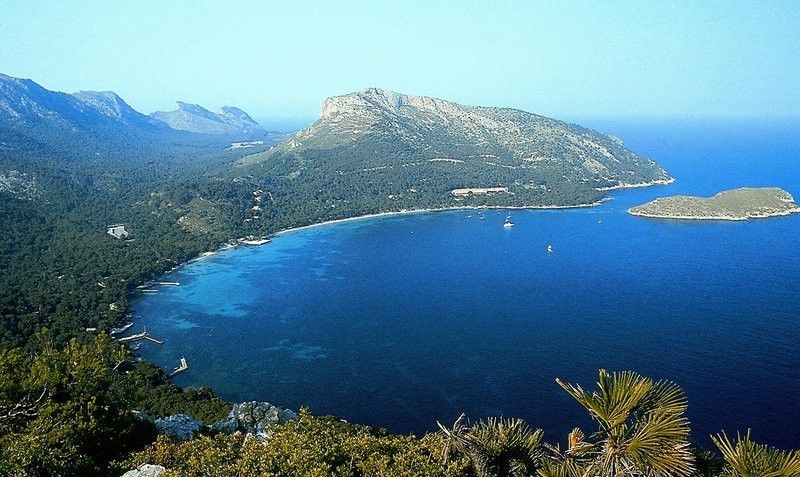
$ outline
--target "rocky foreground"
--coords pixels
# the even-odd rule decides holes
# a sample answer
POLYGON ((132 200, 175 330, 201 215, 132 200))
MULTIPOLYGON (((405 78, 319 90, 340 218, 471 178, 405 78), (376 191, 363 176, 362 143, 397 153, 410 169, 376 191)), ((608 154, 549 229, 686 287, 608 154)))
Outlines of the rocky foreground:
POLYGON ((788 215, 794 213, 800 212, 800 209, 789 192, 779 188, 771 187, 767 188, 741 188, 721 192, 709 198, 681 195, 659 198, 645 204, 631 208, 628 212, 633 215, 645 217, 676 219, 701 220, 744 220, 788 215))

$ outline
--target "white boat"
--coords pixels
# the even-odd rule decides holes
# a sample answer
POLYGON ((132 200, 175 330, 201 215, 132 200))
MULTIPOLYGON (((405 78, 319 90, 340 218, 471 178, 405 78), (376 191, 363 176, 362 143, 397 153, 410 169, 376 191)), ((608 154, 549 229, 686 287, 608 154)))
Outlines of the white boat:
POLYGON ((504 224, 503 222, 503 227, 508 229, 514 227, 515 224, 510 220, 510 216, 506 217, 504 224))
POLYGON ((549 253, 553 253, 554 249, 553 251, 553 246, 550 244, 548 244, 547 248, 547 252, 549 253))

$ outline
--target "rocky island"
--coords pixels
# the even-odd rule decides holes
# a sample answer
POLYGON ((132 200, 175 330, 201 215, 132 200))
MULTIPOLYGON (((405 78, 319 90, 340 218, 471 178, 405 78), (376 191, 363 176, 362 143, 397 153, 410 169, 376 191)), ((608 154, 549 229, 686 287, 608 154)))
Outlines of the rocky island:
POLYGON ((720 192, 709 198, 679 195, 659 198, 645 204, 631 208, 628 212, 633 215, 646 217, 659 218, 701 220, 745 220, 753 218, 762 218, 787 215, 800 212, 800 209, 789 192, 775 187, 766 188, 740 188, 720 192))

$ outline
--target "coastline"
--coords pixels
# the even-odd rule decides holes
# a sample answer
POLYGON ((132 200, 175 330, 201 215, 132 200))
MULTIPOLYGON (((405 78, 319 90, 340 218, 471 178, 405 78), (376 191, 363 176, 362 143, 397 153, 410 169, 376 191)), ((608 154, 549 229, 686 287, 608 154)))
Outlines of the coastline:
POLYGON ((654 185, 667 185, 671 184, 675 182, 675 178, 671 177, 668 179, 659 179, 652 181, 648 182, 632 183, 622 183, 615 186, 595 188, 595 190, 600 191, 607 191, 632 188, 637 188, 646 187, 654 185))
MULTIPOLYGON (((610 197, 604 197, 594 202, 572 205, 532 206, 468 206, 414 209, 367 214, 339 219, 318 222, 307 225, 283 229, 271 234, 269 238, 303 231, 313 228, 342 223, 393 216, 454 211, 487 210, 554 210, 584 208, 595 207, 601 205, 605 202, 614 199, 610 197)), ((205 251, 183 262, 176 265, 164 273, 157 279, 148 280, 132 291, 129 296, 135 294, 140 288, 152 285, 183 266, 195 263, 218 254, 220 252, 237 248, 243 245, 250 247, 257 247, 271 243, 268 239, 264 244, 245 244, 246 237, 228 240, 213 251, 205 251)))
POLYGON ((744 221, 754 219, 762 219, 774 217, 787 216, 791 215, 795 213, 800 213, 800 208, 791 210, 779 211, 763 214, 740 216, 728 216, 724 215, 712 216, 675 215, 662 215, 644 212, 635 211, 631 208, 626 211, 631 215, 641 217, 661 219, 684 220, 705 220, 728 221, 744 221))
POLYGON ((604 198, 591 203, 572 205, 548 206, 467 206, 400 210, 402 211, 383 212, 356 216, 319 222, 303 226, 294 227, 280 230, 271 235, 275 237, 309 229, 323 226, 362 220, 367 220, 384 217, 415 214, 453 211, 488 210, 552 210, 597 207, 611 198, 604 198))

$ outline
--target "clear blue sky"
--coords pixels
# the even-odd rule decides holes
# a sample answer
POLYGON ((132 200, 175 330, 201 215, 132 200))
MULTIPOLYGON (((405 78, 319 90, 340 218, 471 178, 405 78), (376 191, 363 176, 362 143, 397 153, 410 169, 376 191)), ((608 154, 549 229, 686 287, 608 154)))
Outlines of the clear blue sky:
POLYGON ((510 106, 557 117, 596 116, 800 116, 800 1, 616 1, 604 2, 464 1, 332 2, 34 1, 3 0, 0 9, 0 72, 33 79, 50 89, 71 92, 82 89, 114 90, 141 112, 171 109, 175 100, 193 101, 213 109, 225 104, 240 106, 258 117, 316 117, 323 98, 375 86, 406 93, 434 96, 469 104, 510 106))

